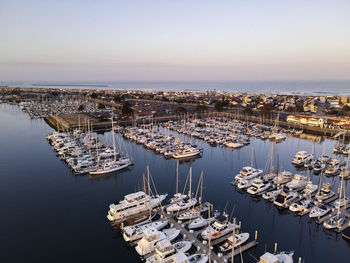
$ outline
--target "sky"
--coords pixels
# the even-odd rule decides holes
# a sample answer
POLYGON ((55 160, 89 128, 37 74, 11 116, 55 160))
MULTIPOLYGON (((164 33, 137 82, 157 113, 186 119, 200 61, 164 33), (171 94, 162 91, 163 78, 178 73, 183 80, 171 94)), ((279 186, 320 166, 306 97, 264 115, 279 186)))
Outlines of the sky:
POLYGON ((127 0, 119 1, 59 0, 55 1, 9 0, 0 0, 0 81, 164 81, 295 80, 350 80, 350 0, 345 0, 220 0, 127 0))

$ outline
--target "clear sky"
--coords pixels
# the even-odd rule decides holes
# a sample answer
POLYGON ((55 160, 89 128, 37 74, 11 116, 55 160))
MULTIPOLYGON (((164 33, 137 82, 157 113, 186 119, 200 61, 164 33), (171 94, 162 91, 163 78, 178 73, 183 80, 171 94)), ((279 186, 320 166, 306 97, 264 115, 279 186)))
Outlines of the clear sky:
POLYGON ((281 80, 350 80, 350 0, 345 0, 158 0, 127 0, 119 1, 59 0, 55 1, 9 0, 0 0, 0 81, 21 80, 103 81, 124 80, 281 80))

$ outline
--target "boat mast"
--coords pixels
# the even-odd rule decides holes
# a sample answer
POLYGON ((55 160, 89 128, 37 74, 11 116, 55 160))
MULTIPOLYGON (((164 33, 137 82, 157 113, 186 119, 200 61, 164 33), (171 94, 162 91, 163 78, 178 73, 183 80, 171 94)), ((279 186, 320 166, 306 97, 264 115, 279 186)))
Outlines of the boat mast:
POLYGON ((174 193, 178 193, 178 168, 179 162, 177 159, 176 168, 176 192, 174 193))
POLYGON ((114 157, 114 161, 116 161, 116 151, 115 142, 114 131, 114 127, 113 116, 112 119, 112 133, 113 147, 114 157))
POLYGON ((189 198, 193 197, 192 196, 192 167, 190 167, 190 177, 189 192, 189 198))

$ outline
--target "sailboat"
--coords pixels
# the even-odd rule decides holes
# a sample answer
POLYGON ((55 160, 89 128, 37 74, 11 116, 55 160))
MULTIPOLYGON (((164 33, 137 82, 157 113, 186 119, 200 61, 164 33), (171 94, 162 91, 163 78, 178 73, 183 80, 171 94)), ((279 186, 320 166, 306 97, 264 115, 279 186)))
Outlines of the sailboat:
MULTIPOLYGON (((337 214, 334 216, 333 216, 327 220, 323 223, 324 228, 329 229, 340 228, 338 227, 342 226, 346 219, 345 215, 340 211, 342 194, 343 190, 343 180, 341 180, 341 185, 340 190, 339 201, 337 207, 337 214)), ((345 195, 344 196, 345 198, 345 195)))
POLYGON ((190 167, 189 176, 189 188, 188 199, 183 199, 178 202, 174 203, 167 207, 166 211, 169 212, 178 212, 189 208, 192 207, 197 204, 197 199, 192 197, 192 167, 190 167))
POLYGON ((106 162, 98 166, 94 169, 91 169, 89 173, 91 174, 89 175, 99 175, 106 174, 121 170, 125 168, 126 168, 132 164, 132 161, 128 158, 119 158, 117 161, 116 153, 115 140, 114 133, 113 116, 112 119, 112 131, 113 145, 113 149, 114 159, 111 161, 106 162))

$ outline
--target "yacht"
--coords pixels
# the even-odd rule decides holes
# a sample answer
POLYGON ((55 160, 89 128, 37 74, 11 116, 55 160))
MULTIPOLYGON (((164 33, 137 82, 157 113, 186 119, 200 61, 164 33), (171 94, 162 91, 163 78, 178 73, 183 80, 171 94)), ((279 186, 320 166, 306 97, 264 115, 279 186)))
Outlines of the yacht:
POLYGON ((174 203, 167 207, 166 210, 168 212, 173 212, 173 213, 181 211, 192 207, 196 205, 197 203, 197 199, 195 198, 188 198, 190 199, 186 199, 179 201, 181 202, 174 203))
POLYGON ((185 148, 187 149, 180 150, 174 153, 172 157, 175 159, 182 159, 197 156, 201 154, 200 150, 192 148, 185 148))
POLYGON ((160 241, 166 239, 171 242, 172 241, 180 234, 180 230, 173 228, 166 229, 162 232, 157 230, 153 228, 149 228, 144 231, 142 239, 138 242, 136 248, 135 248, 137 252, 140 256, 144 256, 154 251, 156 247, 156 244, 160 241))
POLYGON ((317 174, 325 170, 326 169, 326 165, 325 163, 318 160, 316 160, 313 164, 313 170, 315 174, 317 174))
POLYGON ((253 179, 252 186, 247 189, 247 192, 252 195, 257 195, 271 188, 272 188, 272 184, 269 182, 263 182, 265 181, 259 178, 253 179))
POLYGON ((292 165, 293 164, 297 166, 301 166, 305 164, 304 163, 310 159, 312 159, 312 155, 307 153, 306 151, 299 151, 299 153, 298 151, 292 161, 292 165))
POLYGON ((217 239, 230 233, 232 233, 233 229, 233 225, 232 223, 228 221, 228 219, 227 215, 220 215, 215 218, 215 219, 214 223, 213 223, 204 230, 202 231, 201 235, 203 239, 208 240, 209 238, 212 240, 217 239))
POLYGON ((312 207, 313 207, 313 203, 312 200, 308 199, 306 199, 292 203, 289 207, 289 209, 290 211, 295 213, 302 214, 309 212, 312 207))
POLYGON ((241 189, 245 189, 250 187, 251 186, 254 179, 246 180, 248 179, 242 179, 238 181, 237 184, 237 188, 241 189))
POLYGON ((279 195, 277 196, 275 201, 274 202, 275 205, 281 208, 288 208, 291 204, 293 202, 298 198, 298 193, 296 192, 285 191, 281 191, 279 195))
POLYGON ((167 195, 150 196, 141 191, 140 192, 132 193, 125 196, 123 200, 116 204, 110 204, 107 217, 109 221, 121 220, 126 218, 140 213, 145 212, 156 207, 160 205, 167 195))
POLYGON ((317 202, 322 203, 323 201, 328 199, 334 196, 336 194, 332 191, 331 190, 331 184, 329 183, 324 183, 322 187, 318 193, 315 196, 317 200, 317 202))
POLYGON ((180 220, 188 220, 197 218, 201 216, 201 213, 208 211, 208 206, 200 207, 201 206, 194 208, 189 211, 186 211, 177 216, 177 219, 180 220))
POLYGON ((345 198, 341 198, 339 201, 339 199, 335 201, 333 205, 337 208, 338 207, 343 207, 345 205, 349 204, 349 200, 348 197, 343 197, 345 198))
POLYGON ((318 189, 318 185, 313 184, 311 181, 308 181, 306 185, 304 190, 302 192, 303 197, 305 198, 309 197, 315 193, 318 189))
POLYGON ((242 233, 238 234, 235 234, 235 239, 233 242, 233 236, 228 237, 228 238, 223 244, 219 246, 219 248, 221 252, 225 252, 231 250, 233 250, 232 249, 234 245, 234 249, 235 248, 242 245, 244 243, 249 239, 249 233, 242 233))
POLYGON ((189 241, 180 241, 174 244, 171 244, 169 240, 165 239, 160 241, 156 244, 155 253, 153 256, 147 258, 146 261, 148 263, 159 263, 164 262, 164 259, 176 253, 184 253, 188 251, 191 247, 193 242, 189 241))
POLYGON ((244 166, 246 167, 243 167, 239 174, 238 173, 235 177, 235 182, 239 182, 238 181, 243 179, 248 180, 252 179, 258 176, 262 173, 262 170, 260 169, 256 169, 252 167, 248 166, 244 166))
POLYGON ((195 254, 188 257, 188 263, 204 263, 208 262, 209 256, 206 254, 195 254))
POLYGON ((224 144, 226 145, 225 146, 232 149, 236 149, 240 148, 244 146, 244 144, 236 142, 228 142, 224 144))
POLYGON ((133 164, 132 163, 129 159, 125 159, 123 160, 115 161, 111 161, 103 164, 102 166, 95 169, 90 170, 90 175, 99 175, 106 174, 121 170, 126 168, 133 164))
POLYGON ((195 219, 189 223, 188 228, 189 229, 196 229, 204 227, 214 222, 217 215, 213 215, 215 216, 206 219, 201 216, 195 219))
POLYGON ((274 254, 267 252, 261 256, 259 261, 256 263, 293 263, 293 256, 294 252, 288 252, 290 253, 283 252, 279 252, 281 253, 274 254))
POLYGON ((168 220, 159 220, 161 221, 157 221, 144 224, 140 225, 132 226, 127 226, 123 228, 123 237, 126 242, 131 242, 136 240, 141 239, 144 231, 145 230, 149 228, 153 228, 157 230, 161 230, 162 229, 168 225, 168 220))
POLYGON ((312 208, 311 209, 309 215, 310 218, 316 218, 325 216, 326 214, 330 212, 331 208, 329 206, 323 205, 318 205, 320 206, 316 206, 312 208))
POLYGON ((327 220, 323 223, 324 228, 329 229, 339 228, 339 227, 343 225, 346 219, 345 215, 341 213, 336 214, 338 215, 333 216, 327 220))
POLYGON ((306 186, 307 182, 307 178, 304 176, 297 174, 295 174, 292 180, 286 184, 286 187, 290 189, 291 190, 300 190, 304 188, 306 186))
POLYGON ((274 190, 264 193, 262 196, 263 198, 268 201, 274 202, 279 194, 281 193, 282 189, 282 188, 274 190))
POLYGON ((283 171, 279 173, 278 173, 277 177, 273 178, 273 183, 277 185, 281 185, 289 182, 293 179, 293 174, 291 172, 287 171, 283 170, 285 171, 283 171))

